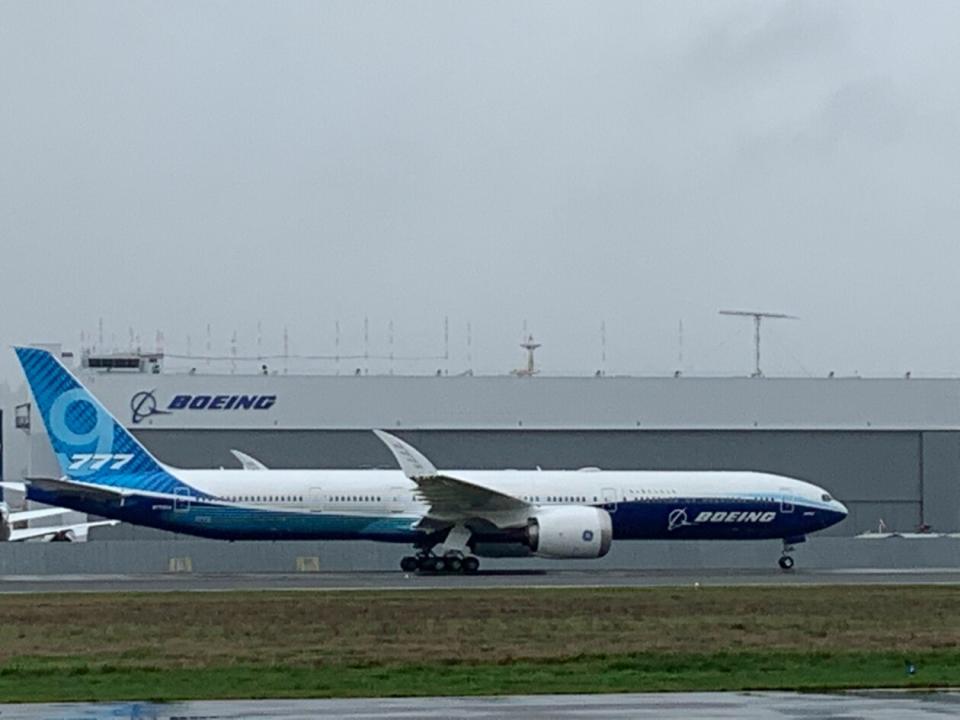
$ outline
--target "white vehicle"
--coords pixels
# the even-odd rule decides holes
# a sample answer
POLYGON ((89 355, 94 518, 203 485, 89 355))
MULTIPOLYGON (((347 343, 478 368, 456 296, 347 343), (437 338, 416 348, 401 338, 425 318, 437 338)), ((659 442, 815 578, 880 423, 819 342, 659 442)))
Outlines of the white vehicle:
POLYGON ((782 476, 758 472, 538 471, 439 470, 412 446, 386 432, 374 431, 393 453, 402 470, 272 470, 245 462, 243 470, 186 470, 169 467, 152 456, 52 354, 39 348, 16 349, 63 474, 60 478, 29 478, 27 493, 29 498, 110 518, 198 536, 234 540, 371 540, 413 545, 417 552, 401 560, 403 570, 476 571, 479 556, 536 556, 548 558, 597 558, 607 554, 613 540, 670 539, 782 539, 785 547, 779 564, 786 570, 794 565, 789 551, 809 533, 834 525, 848 515, 845 507, 817 485, 782 476))

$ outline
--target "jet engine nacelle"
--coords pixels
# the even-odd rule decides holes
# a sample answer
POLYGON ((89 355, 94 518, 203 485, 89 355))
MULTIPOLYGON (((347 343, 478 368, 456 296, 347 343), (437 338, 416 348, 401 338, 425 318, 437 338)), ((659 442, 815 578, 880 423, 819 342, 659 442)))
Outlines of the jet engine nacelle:
POLYGON ((612 521, 610 515, 603 509, 584 506, 562 506, 543 509, 530 519, 527 529, 527 543, 533 553, 540 557, 557 559, 598 558, 608 554, 612 541, 612 521))

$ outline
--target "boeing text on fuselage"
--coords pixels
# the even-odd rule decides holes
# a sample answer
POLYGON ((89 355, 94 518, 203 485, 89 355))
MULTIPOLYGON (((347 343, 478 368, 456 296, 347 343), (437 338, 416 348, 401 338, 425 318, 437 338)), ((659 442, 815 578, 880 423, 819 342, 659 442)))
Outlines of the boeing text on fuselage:
MULTIPOLYGON (((119 520, 199 536, 231 540, 370 540, 413 545, 417 553, 402 560, 404 570, 476 570, 477 556, 512 557, 526 555, 548 558, 596 558, 605 556, 614 540, 669 539, 782 539, 786 545, 843 520, 847 509, 819 486, 771 473, 716 471, 521 471, 439 470, 418 450, 394 435, 374 430, 393 455, 401 470, 274 470, 260 464, 259 470, 183 470, 160 463, 49 351, 16 348, 63 477, 30 479, 29 498, 119 520)), ((144 392, 133 409, 143 419, 157 413, 263 411, 275 405, 277 395, 178 394, 160 409, 153 394, 144 392)))
POLYGON ((704 523, 771 523, 777 518, 777 511, 701 511, 694 517, 693 522, 689 520, 686 508, 678 508, 671 511, 668 516, 668 531, 673 531, 680 528, 693 526, 704 523))

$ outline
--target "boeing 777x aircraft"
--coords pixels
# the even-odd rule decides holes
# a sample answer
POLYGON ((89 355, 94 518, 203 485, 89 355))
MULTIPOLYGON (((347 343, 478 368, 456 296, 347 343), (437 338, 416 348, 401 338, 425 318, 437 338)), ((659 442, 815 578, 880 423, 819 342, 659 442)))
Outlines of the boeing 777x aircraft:
POLYGON ((167 466, 152 456, 51 353, 37 348, 16 349, 63 474, 61 478, 27 478, 29 498, 135 524, 206 537, 233 540, 371 540, 412 545, 416 553, 401 560, 403 570, 477 571, 480 557, 598 558, 607 554, 613 540, 668 539, 782 539, 785 547, 779 563, 786 570, 794 565, 789 551, 809 533, 834 525, 845 517, 848 510, 819 486, 787 477, 757 472, 437 470, 420 452, 395 436, 374 430, 392 452, 402 470, 185 470, 167 466))

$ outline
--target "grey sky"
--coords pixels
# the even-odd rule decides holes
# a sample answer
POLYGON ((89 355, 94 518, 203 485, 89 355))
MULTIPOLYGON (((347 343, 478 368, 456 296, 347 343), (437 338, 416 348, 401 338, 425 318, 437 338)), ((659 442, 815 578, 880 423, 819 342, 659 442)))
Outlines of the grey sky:
MULTIPOLYGON (((771 372, 960 373, 960 143, 956 142, 960 101, 960 4, 953 2, 355 2, 44 2, 0 0, 0 292, 2 341, 62 340, 75 347, 100 318, 122 346, 132 325, 148 347, 161 328, 169 350, 202 350, 206 322, 213 325, 215 351, 226 352, 235 329, 242 350, 253 351, 258 320, 268 349, 279 351, 285 323, 296 352, 331 352, 335 320, 343 326, 343 352, 361 349, 362 318, 370 316, 372 351, 386 351, 386 325, 395 321, 396 353, 435 353, 442 348, 442 316, 451 320, 451 372, 465 367, 465 324, 473 323, 474 367, 487 373, 517 366, 523 319, 541 342, 544 371, 590 373, 600 365, 600 320, 606 320, 608 371, 667 372, 678 365, 678 320, 685 320, 684 361, 689 371, 749 372, 750 323, 716 316, 717 309, 745 307, 796 313, 803 320, 770 328, 767 368, 771 372)), ((0 375, 18 379, 10 353, 3 352, 0 375)))

